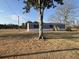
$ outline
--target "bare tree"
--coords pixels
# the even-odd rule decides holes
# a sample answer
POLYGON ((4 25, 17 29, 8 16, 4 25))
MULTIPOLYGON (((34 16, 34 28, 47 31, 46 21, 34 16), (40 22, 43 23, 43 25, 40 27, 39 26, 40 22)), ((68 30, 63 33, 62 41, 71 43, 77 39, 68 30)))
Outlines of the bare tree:
POLYGON ((57 15, 51 15, 49 18, 49 22, 56 23, 62 23, 62 22, 61 18, 57 15))
POLYGON ((63 6, 59 6, 57 9, 56 13, 58 17, 57 18, 62 20, 66 26, 70 24, 71 23, 71 19, 72 21, 74 16, 74 11, 73 11, 75 8, 74 2, 71 0, 65 0, 64 3, 64 5, 63 6))
POLYGON ((76 5, 73 4, 75 4, 73 0, 64 0, 64 5, 60 6, 60 4, 56 9, 56 14, 55 15, 50 17, 52 19, 50 19, 52 22, 63 23, 67 26, 71 24, 72 22, 73 20, 74 22, 75 16, 74 18, 74 13, 75 11, 74 10, 76 9, 76 5))

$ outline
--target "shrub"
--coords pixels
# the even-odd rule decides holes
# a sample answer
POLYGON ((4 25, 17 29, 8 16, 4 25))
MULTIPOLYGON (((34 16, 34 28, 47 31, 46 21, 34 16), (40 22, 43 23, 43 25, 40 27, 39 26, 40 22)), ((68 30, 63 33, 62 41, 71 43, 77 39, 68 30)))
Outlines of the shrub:
POLYGON ((66 31, 72 31, 70 26, 68 27, 66 27, 66 31))

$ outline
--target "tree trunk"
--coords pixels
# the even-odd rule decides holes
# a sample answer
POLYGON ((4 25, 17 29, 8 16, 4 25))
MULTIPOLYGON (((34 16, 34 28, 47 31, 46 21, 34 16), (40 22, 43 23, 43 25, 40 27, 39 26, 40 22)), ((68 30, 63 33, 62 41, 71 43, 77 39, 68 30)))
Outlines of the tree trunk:
POLYGON ((40 15, 39 24, 39 39, 44 39, 43 32, 43 17, 44 9, 40 9, 39 13, 40 11, 40 15))
POLYGON ((65 15, 64 18, 65 30, 67 27, 67 15, 65 15))

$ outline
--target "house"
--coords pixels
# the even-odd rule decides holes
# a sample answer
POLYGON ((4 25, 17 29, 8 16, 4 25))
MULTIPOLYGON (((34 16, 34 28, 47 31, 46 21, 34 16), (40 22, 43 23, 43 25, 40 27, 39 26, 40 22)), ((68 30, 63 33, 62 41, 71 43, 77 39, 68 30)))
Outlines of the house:
MULTIPOLYGON (((62 23, 43 23, 43 30, 64 30, 65 29, 65 25, 62 23)), ((39 26, 38 22, 28 22, 27 25, 27 29, 28 33, 30 31, 38 31, 39 30, 39 26)))

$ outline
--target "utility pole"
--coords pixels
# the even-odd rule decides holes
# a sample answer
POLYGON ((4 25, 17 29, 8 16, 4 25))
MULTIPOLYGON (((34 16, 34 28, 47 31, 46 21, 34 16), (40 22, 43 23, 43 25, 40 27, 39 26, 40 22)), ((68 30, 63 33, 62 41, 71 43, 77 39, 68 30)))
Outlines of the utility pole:
POLYGON ((20 21, 19 17, 18 15, 18 28, 20 32, 20 22, 19 19, 20 21))

